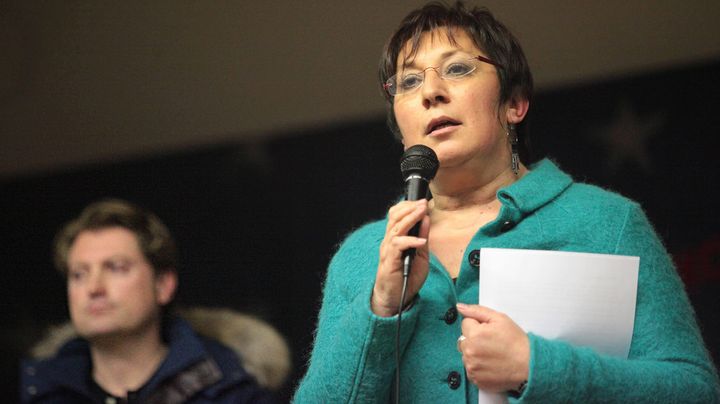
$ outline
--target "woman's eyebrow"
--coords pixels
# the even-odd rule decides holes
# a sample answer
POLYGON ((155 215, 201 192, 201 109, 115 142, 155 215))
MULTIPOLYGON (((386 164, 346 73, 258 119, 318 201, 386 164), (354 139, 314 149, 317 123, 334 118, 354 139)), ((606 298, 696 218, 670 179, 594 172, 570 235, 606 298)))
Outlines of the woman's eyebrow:
MULTIPOLYGON (((404 70, 408 68, 419 68, 415 62, 416 58, 412 56, 412 59, 406 58, 403 63, 399 70, 404 70)), ((452 49, 444 52, 439 56, 440 60, 444 60, 454 55, 463 51, 459 49, 452 49)))

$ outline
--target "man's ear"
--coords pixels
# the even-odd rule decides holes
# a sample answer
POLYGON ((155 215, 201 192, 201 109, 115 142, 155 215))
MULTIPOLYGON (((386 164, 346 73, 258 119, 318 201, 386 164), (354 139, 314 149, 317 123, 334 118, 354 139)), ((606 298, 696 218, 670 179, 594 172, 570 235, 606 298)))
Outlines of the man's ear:
POLYGON ((163 306, 172 301, 176 291, 178 283, 177 273, 173 270, 167 270, 157 274, 155 281, 156 295, 158 304, 163 306))
POLYGON ((525 97, 517 96, 513 96, 509 102, 508 100, 508 106, 506 112, 506 122, 516 124, 520 123, 525 117, 528 111, 529 107, 529 101, 525 97))

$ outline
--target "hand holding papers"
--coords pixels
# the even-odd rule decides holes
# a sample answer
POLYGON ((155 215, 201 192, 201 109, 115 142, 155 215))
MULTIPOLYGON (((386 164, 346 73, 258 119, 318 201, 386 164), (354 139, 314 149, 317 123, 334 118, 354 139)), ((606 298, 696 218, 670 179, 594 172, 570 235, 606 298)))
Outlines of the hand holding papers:
MULTIPOLYGON (((628 354, 633 330, 639 263, 639 257, 553 251, 485 248, 480 252, 479 304, 507 314, 524 330, 551 339, 559 339, 577 346, 591 347, 599 353, 626 358, 628 354)), ((480 403, 504 402, 504 396, 480 392, 480 403)))

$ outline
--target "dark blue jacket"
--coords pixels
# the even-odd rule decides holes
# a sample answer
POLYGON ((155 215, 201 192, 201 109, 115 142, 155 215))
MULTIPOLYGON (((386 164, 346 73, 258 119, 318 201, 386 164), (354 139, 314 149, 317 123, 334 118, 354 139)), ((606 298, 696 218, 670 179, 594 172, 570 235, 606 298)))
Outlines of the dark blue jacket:
MULTIPOLYGON (((216 341, 197 335, 185 320, 178 318, 171 321, 166 333, 169 349, 167 357, 152 377, 138 391, 128 393, 128 403, 234 403, 274 403, 275 399, 268 391, 260 387, 252 376, 247 373, 232 350, 216 341)), ((43 360, 25 360, 21 365, 21 402, 26 403, 106 403, 105 399, 98 396, 98 389, 92 381, 91 372, 92 368, 88 341, 76 337, 61 347, 56 356, 43 360)))

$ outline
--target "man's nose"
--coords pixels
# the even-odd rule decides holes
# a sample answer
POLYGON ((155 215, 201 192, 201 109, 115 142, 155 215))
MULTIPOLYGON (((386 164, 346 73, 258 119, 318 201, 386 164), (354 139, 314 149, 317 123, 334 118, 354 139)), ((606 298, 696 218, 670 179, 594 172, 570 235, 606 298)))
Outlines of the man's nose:
POLYGON ((105 293, 105 280, 103 272, 100 268, 99 270, 91 271, 88 281, 88 290, 90 294, 94 296, 97 295, 101 295, 105 293))

